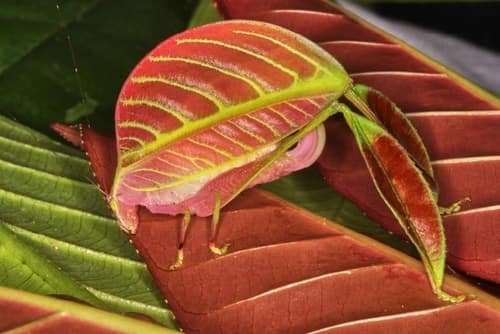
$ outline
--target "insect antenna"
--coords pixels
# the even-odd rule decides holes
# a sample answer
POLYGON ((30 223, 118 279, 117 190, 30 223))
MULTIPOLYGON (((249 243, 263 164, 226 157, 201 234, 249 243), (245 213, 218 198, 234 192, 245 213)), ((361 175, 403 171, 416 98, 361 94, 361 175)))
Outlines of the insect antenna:
POLYGON ((63 17, 59 1, 56 0, 56 9, 59 17, 59 21, 65 33, 71 59, 73 66, 73 70, 75 79, 79 92, 82 104, 86 99, 86 93, 85 95, 79 72, 79 69, 77 65, 76 56, 74 49, 73 43, 67 25, 63 23, 63 17))
MULTIPOLYGON (((89 97, 84 88, 80 73, 79 67, 77 62, 77 58, 74 46, 68 26, 64 22, 61 4, 60 4, 59 0, 56 0, 56 10, 58 14, 59 22, 66 39, 70 57, 73 68, 74 81, 75 81, 80 101, 74 106, 68 110, 76 111, 75 112, 74 116, 78 117, 78 114, 84 114, 86 123, 89 123, 88 115, 97 105, 96 101, 89 97)), ((95 174, 92 170, 94 177, 86 176, 84 179, 95 186, 106 200, 108 195, 95 178, 95 174)), ((83 144, 83 136, 82 138, 83 129, 81 123, 78 126, 78 131, 80 135, 81 145, 83 144)), ((89 167, 92 169, 92 166, 89 160, 89 167)), ((77 119, 68 121, 76 121, 77 119)), ((86 155, 88 160, 87 152, 86 155)))

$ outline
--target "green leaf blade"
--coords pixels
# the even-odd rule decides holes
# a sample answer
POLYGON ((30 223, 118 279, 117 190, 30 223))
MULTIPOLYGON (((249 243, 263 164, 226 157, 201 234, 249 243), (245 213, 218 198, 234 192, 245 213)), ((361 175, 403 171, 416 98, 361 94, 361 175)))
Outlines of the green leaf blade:
POLYGON ((36 148, 54 151, 54 154, 58 153, 62 153, 66 155, 83 158, 84 154, 80 151, 57 142, 42 134, 34 131, 27 127, 4 116, 0 115, 0 136, 4 139, 8 139, 19 142, 19 144, 25 144, 32 145, 36 148))
MULTIPOLYGON (((69 277, 77 277, 77 286, 92 294, 101 305, 95 305, 119 312, 126 312, 145 313, 149 316, 171 327, 175 327, 170 311, 164 308, 162 299, 152 295, 150 291, 155 285, 142 262, 120 258, 83 248, 9 225, 5 225, 16 234, 17 238, 25 244, 36 245, 36 249, 43 258, 58 265, 60 271, 64 273, 69 277)), ((61 294, 57 287, 52 294, 61 294)), ((38 292, 35 288, 29 291, 38 292)))
POLYGON ((119 230, 101 194, 90 181, 79 180, 77 171, 85 170, 89 173, 88 162, 76 156, 51 151, 47 146, 65 149, 63 145, 53 145, 51 140, 12 121, 7 120, 2 123, 7 134, 23 134, 9 137, 23 140, 10 139, 0 134, 0 144, 5 143, 17 149, 17 154, 0 159, 0 227, 3 231, 2 238, 11 240, 0 254, 0 261, 6 268, 0 278, 0 284, 25 289, 38 293, 67 295, 99 307, 125 313, 130 312, 144 314, 169 327, 175 327, 173 319, 145 266, 125 235, 119 230), (58 170, 67 171, 65 177, 56 175, 58 170), (12 274, 17 268, 22 268, 21 274, 12 274))
POLYGON ((4 137, 0 135, 0 159, 6 162, 14 164, 21 167, 35 169, 55 176, 59 176, 78 181, 88 182, 92 180, 93 176, 87 161, 82 158, 75 156, 53 151, 42 147, 36 147, 26 143, 4 137))
POLYGON ((59 6, 59 11, 56 6, 60 4, 56 1, 52 2, 10 1, 5 1, 1 3, 0 18, 0 22, 3 22, 7 28, 0 31, 0 43, 4 46, 0 55, 0 75, 11 66, 29 54, 30 52, 50 38, 63 26, 83 15, 99 2, 99 0, 94 0, 76 1, 59 1, 65 6, 59 6), (22 14, 22 20, 18 19, 21 12, 22 14), (21 36, 18 35, 21 30, 21 36))
POLYGON ((58 294, 72 296, 86 302, 102 307, 104 304, 53 265, 47 264, 45 260, 32 249, 25 244, 19 241, 15 234, 7 227, 5 223, 0 223, 0 245, 1 271, 0 281, 4 284, 9 281, 11 285, 24 290, 46 294, 58 294), (58 280, 51 280, 50 277, 58 276, 58 280), (31 268, 39 268, 35 273, 31 268))
POLYGON ((109 207, 97 196, 95 187, 92 183, 71 180, 60 176, 56 176, 48 173, 31 168, 23 167, 0 159, 0 172, 4 176, 0 180, 0 187, 5 190, 22 194, 31 198, 45 201, 79 210, 85 211, 99 216, 110 217, 109 207))

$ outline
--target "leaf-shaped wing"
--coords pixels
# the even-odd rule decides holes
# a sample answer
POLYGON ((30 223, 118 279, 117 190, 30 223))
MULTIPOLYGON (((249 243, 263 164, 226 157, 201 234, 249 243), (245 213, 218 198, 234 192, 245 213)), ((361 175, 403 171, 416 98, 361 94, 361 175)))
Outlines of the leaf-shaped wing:
MULTIPOLYGON (((350 80, 340 65, 322 49, 300 36, 272 25, 250 21, 232 21, 208 25, 179 34, 162 43, 140 62, 124 85, 118 101, 116 116, 117 141, 119 148, 119 160, 112 197, 127 206, 142 205, 156 210, 165 205, 161 212, 180 213, 186 209, 185 205, 176 205, 192 197, 209 182, 226 172, 259 160, 275 150, 282 139, 302 128, 331 101, 342 95, 350 85, 350 80)), ((211 214, 213 208, 205 208, 192 212, 204 216, 211 214)))
MULTIPOLYGON (((162 209, 164 213, 175 214, 182 213, 185 207, 182 202, 197 194, 199 190, 220 176, 237 168, 243 167, 255 161, 261 160, 275 150, 282 139, 288 136, 309 122, 322 108, 328 100, 329 94, 290 101, 255 110, 243 115, 219 122, 207 129, 199 131, 187 137, 182 138, 137 162, 121 176, 120 181, 123 186, 123 192, 119 194, 119 199, 124 202, 141 204, 155 211, 154 207, 170 205, 162 209)), ((193 212, 201 216, 211 215, 213 207, 211 205, 193 212)))
POLYGON ((190 30, 172 37, 159 45, 134 69, 123 88, 118 101, 116 116, 117 137, 120 154, 119 166, 123 168, 175 141, 225 120, 280 102, 317 95, 330 94, 337 99, 345 90, 350 81, 345 75, 342 67, 323 50, 299 36, 275 26, 249 21, 232 21, 218 23, 190 30))

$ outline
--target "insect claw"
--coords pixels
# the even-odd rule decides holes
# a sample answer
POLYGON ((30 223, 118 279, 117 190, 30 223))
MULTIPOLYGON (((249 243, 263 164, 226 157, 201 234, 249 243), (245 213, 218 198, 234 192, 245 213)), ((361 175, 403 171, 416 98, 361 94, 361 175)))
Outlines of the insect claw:
POLYGON ((215 241, 217 233, 217 227, 219 222, 221 205, 221 201, 220 194, 216 192, 215 194, 214 209, 212 219, 211 230, 211 234, 209 243, 209 247, 211 252, 216 255, 223 255, 227 252, 230 245, 226 243, 223 247, 218 247, 215 245, 215 241))
POLYGON ((175 262, 169 268, 169 270, 176 270, 182 267, 184 258, 184 252, 182 246, 178 248, 177 258, 175 262))
POLYGON ((447 207, 439 207, 439 213, 443 216, 444 216, 459 212, 461 209, 461 205, 472 200, 471 199, 470 197, 465 197, 458 201, 447 207))
POLYGON ((215 244, 215 241, 211 241, 209 245, 210 250, 213 254, 218 255, 222 255, 226 254, 230 246, 230 244, 225 244, 225 245, 221 247, 217 247, 215 244))
POLYGON ((442 290, 438 290, 437 292, 436 290, 436 294, 439 299, 443 301, 448 302, 455 304, 459 303, 465 300, 466 296, 464 295, 454 296, 449 294, 442 290))
POLYGON ((187 232, 187 230, 191 220, 191 215, 189 210, 185 208, 184 213, 184 215, 181 223, 180 232, 180 238, 178 248, 178 252, 176 262, 172 264, 169 268, 171 270, 176 270, 180 268, 183 264, 184 256, 184 252, 183 250, 187 232))

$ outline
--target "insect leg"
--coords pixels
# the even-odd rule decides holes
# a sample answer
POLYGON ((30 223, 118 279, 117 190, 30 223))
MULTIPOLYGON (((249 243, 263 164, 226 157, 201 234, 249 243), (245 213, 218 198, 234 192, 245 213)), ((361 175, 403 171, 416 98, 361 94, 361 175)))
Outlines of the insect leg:
POLYGON ((137 229, 139 219, 138 216, 138 205, 129 205, 115 199, 114 197, 110 196, 108 200, 110 206, 117 220, 119 226, 123 230, 128 234, 135 234, 137 229))
POLYGON ((242 182, 234 190, 225 200, 223 204, 220 198, 220 194, 215 193, 215 202, 212 220, 212 226, 210 242, 210 249, 214 254, 221 255, 225 253, 229 245, 225 245, 219 248, 215 246, 215 238, 217 231, 217 226, 219 222, 220 214, 220 210, 222 206, 229 202, 250 186, 254 181, 278 159, 306 135, 317 127, 333 114, 337 113, 338 102, 334 101, 330 101, 330 103, 322 110, 306 125, 301 129, 283 141, 278 148, 259 164, 252 174, 242 182))
POLYGON ((217 191, 215 194, 215 200, 214 209, 212 217, 211 230, 209 245, 211 252, 217 255, 223 255, 228 251, 229 244, 225 244, 225 245, 221 247, 217 247, 215 244, 216 234, 217 236, 218 225, 220 217, 221 201, 220 195, 217 191))
POLYGON ((244 190, 248 188, 257 177, 274 163, 278 159, 284 154, 307 134, 312 131, 332 115, 336 114, 339 110, 338 108, 340 104, 335 100, 329 102, 310 122, 294 134, 285 139, 275 151, 266 159, 264 159, 260 166, 256 169, 254 173, 241 184, 226 201, 224 204, 231 201, 233 199, 244 190))
POLYGON ((171 265, 169 269, 174 270, 178 269, 182 266, 184 258, 184 245, 188 227, 191 220, 191 216, 190 212, 187 208, 184 212, 184 215, 181 224, 180 235, 178 249, 176 262, 171 265))
POLYGON ((438 210, 435 196, 425 178, 423 173, 413 161, 403 146, 381 126, 355 113, 347 105, 339 104, 339 109, 355 137, 360 151, 379 195, 397 220, 410 241, 415 245, 425 268, 431 288, 438 298, 444 301, 456 303, 463 301, 466 296, 453 296, 442 289, 444 275, 446 246, 441 216, 438 210), (412 192, 407 191, 412 188, 412 192))
POLYGON ((462 204, 472 201, 470 197, 465 197, 454 203, 449 206, 445 207, 439 207, 439 211, 442 216, 444 216, 459 212, 461 209, 462 204))
POLYGON ((344 95, 346 99, 350 102, 367 118, 373 122, 380 125, 381 123, 378 117, 377 116, 370 108, 356 93, 353 88, 349 88, 344 95))

